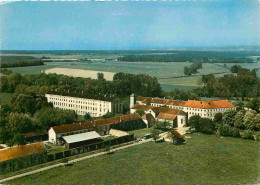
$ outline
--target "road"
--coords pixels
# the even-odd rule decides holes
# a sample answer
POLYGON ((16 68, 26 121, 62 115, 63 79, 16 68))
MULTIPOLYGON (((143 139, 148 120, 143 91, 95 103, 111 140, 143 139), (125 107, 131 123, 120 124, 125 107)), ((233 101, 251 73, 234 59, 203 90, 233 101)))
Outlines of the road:
MULTIPOLYGON (((58 164, 57 164, 45 167, 35 170, 27 172, 17 175, 13 176, 3 179, 0 180, 0 184, 2 184, 4 182, 18 178, 23 177, 29 175, 30 175, 41 172, 54 168, 61 166, 64 166, 64 163, 60 163, 58 164)), ((101 152, 99 153, 94 154, 87 156, 86 156, 79 158, 71 160, 68 163, 70 164, 81 161, 83 160, 92 158, 107 154, 109 152, 101 152)), ((110 152, 115 152, 119 150, 125 149, 130 147, 138 145, 152 141, 152 137, 151 139, 149 139, 141 141, 131 144, 120 147, 113 149, 110 150, 110 152)))

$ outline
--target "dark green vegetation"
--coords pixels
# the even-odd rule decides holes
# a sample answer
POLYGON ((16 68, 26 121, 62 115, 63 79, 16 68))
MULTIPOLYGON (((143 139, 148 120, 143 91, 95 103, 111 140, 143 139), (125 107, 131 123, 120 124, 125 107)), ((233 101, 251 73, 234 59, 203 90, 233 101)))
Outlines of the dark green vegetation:
POLYGON ((46 98, 43 96, 32 94, 20 94, 13 97, 10 102, 1 106, 0 115, 1 118, 0 123, 0 143, 5 143, 10 146, 12 146, 16 144, 20 145, 25 144, 25 139, 23 133, 32 132, 39 130, 48 130, 52 126, 66 124, 71 123, 77 119, 77 115, 73 111, 63 110, 53 108, 51 104, 47 103, 46 98))
POLYGON ((203 87, 195 89, 194 88, 194 92, 200 96, 205 97, 221 97, 225 98, 242 97, 242 100, 247 97, 259 97, 260 95, 260 79, 256 74, 256 70, 252 70, 242 69, 238 71, 237 75, 229 74, 231 75, 225 75, 222 77, 216 77, 213 75, 203 75, 202 78, 201 82, 203 86, 203 87))
POLYGON ((45 94, 45 93, 55 89, 59 91, 67 90, 74 91, 82 92, 83 91, 87 94, 103 94, 111 95, 115 94, 118 96, 126 96, 135 93, 144 96, 161 96, 162 92, 160 85, 156 77, 152 77, 148 75, 143 74, 137 75, 130 74, 120 73, 115 74, 113 81, 106 81, 105 79, 101 79, 97 80, 88 78, 78 78, 70 77, 65 75, 49 74, 28 74, 23 76, 18 73, 14 73, 7 76, 4 76, 1 78, 2 82, 2 87, 1 91, 3 92, 14 93, 12 92, 19 93, 32 92, 41 94, 45 94))
POLYGON ((143 61, 164 62, 185 62, 189 61, 192 62, 213 63, 249 63, 253 62, 253 59, 247 57, 250 57, 248 56, 260 55, 260 52, 256 51, 232 51, 227 52, 209 51, 161 51, 161 54, 159 51, 155 51, 151 54, 150 55, 148 51, 144 54, 137 54, 133 52, 134 54, 129 55, 125 55, 121 57, 116 58, 120 61, 134 62, 143 61))
POLYGON ((176 146, 171 143, 157 143, 151 142, 119 151, 112 155, 105 155, 97 157, 94 159, 89 159, 76 163, 69 167, 61 167, 53 169, 7 182, 9 184, 67 184, 72 181, 75 184, 259 184, 258 170, 260 166, 258 162, 259 152, 258 150, 259 142, 252 141, 233 138, 220 138, 214 135, 206 135, 192 134, 190 139, 186 139, 187 143, 183 145, 176 146))
POLYGON ((214 118, 214 120, 213 120, 206 118, 202 118, 198 115, 197 115, 190 117, 189 122, 188 121, 190 127, 195 129, 195 131, 200 132, 206 134, 214 134, 216 133, 222 136, 236 137, 240 137, 245 139, 260 140, 260 114, 253 110, 246 111, 244 110, 236 111, 238 110, 228 110, 223 113, 217 113, 214 118))
POLYGON ((193 64, 189 67, 184 67, 184 74, 190 76, 193 74, 197 73, 197 70, 202 68, 202 63, 195 63, 193 64))
POLYGON ((36 57, 26 56, 1 56, 1 61, 0 68, 4 68, 17 67, 31 66, 44 65, 44 62, 40 59, 34 58, 36 57))

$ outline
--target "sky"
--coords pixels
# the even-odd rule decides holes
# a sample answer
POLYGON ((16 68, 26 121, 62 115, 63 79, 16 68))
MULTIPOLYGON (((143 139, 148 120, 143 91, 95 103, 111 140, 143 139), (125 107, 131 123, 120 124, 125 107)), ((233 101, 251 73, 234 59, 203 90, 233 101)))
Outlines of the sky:
POLYGON ((174 1, 138 2, 129 1, 125 2, 48 2, 23 2, 4 3, 0 4, 0 37, 2 50, 80 50, 141 49, 164 48, 199 47, 253 45, 260 45, 260 1, 254 0, 173 0, 174 1))

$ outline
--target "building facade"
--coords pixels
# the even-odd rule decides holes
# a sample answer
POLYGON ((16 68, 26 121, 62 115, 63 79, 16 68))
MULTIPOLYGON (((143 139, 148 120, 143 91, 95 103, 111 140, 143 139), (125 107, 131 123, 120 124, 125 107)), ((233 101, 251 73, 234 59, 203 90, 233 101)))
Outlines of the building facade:
POLYGON ((48 102, 52 103, 55 108, 59 108, 65 110, 72 110, 76 112, 76 114, 80 115, 84 115, 88 113, 93 117, 99 117, 104 115, 108 112, 117 113, 122 113, 123 111, 123 107, 122 103, 119 98, 110 96, 103 96, 99 95, 95 96, 89 96, 84 94, 68 93, 62 93, 54 92, 56 93, 46 94, 45 97, 46 97, 48 102))
POLYGON ((142 109, 143 108, 149 109, 149 106, 157 107, 160 107, 167 106, 168 108, 181 110, 188 114, 188 120, 191 116, 198 115, 204 118, 208 118, 213 119, 216 113, 222 113, 226 111, 227 110, 234 110, 236 109, 235 105, 234 105, 226 100, 203 101, 194 100, 182 101, 167 99, 161 98, 141 97, 137 97, 137 104, 134 104, 136 105, 130 107, 130 110, 132 113, 136 111, 135 109, 138 108, 142 109))

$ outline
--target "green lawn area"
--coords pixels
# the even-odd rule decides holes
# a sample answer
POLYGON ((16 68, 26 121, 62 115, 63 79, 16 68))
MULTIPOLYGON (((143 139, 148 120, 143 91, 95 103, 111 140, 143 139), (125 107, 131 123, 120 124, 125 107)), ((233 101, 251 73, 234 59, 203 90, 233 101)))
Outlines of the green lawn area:
POLYGON ((54 144, 47 142, 49 143, 45 143, 46 149, 47 147, 48 154, 50 154, 66 151, 67 149, 66 148, 58 145, 54 144))
POLYGON ((136 138, 141 138, 146 134, 150 134, 150 133, 152 129, 153 128, 143 128, 145 129, 134 130, 129 132, 130 134, 134 134, 136 138))
POLYGON ((151 142, 119 151, 112 155, 105 155, 97 157, 94 159, 88 159, 74 164, 70 167, 61 167, 53 169, 7 182, 9 184, 77 184, 256 184, 260 183, 259 174, 260 163, 259 162, 259 142, 234 138, 220 138, 214 135, 206 135, 192 134, 187 140, 187 144, 178 146, 173 145, 170 143, 157 143, 151 142))
POLYGON ((0 104, 3 104, 9 102, 14 95, 13 93, 1 93, 0 104))

